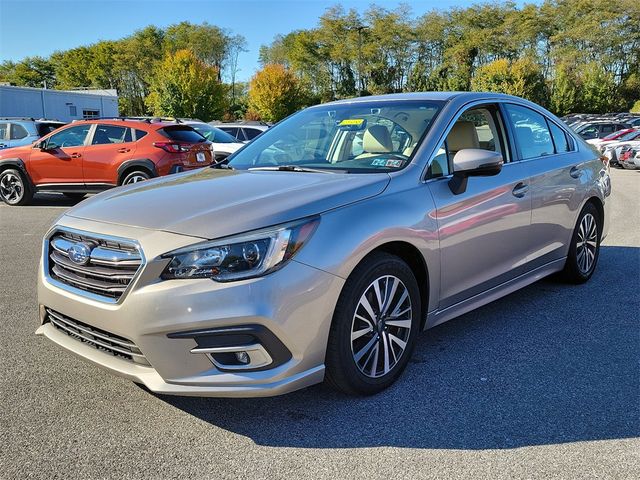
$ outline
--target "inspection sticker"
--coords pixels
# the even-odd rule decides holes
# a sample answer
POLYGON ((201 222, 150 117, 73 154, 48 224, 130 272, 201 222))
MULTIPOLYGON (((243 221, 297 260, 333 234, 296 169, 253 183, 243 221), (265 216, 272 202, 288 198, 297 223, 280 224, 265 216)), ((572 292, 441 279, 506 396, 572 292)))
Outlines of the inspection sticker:
POLYGON ((339 126, 361 126, 365 121, 365 119, 345 119, 341 121, 340 120, 339 126))
POLYGON ((374 166, 385 166, 386 164, 386 160, 384 159, 376 159, 372 161, 371 165, 374 166))
POLYGON ((403 166, 404 162, 404 160, 398 159, 391 159, 386 161, 386 167, 397 168, 399 168, 403 166))

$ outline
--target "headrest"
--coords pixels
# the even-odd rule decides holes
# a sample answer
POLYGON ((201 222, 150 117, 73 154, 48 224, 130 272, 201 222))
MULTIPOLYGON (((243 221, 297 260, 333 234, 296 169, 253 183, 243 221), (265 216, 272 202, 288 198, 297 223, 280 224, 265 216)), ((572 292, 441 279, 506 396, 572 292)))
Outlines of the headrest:
POLYGON ((363 136, 363 151, 370 153, 384 153, 391 152, 393 148, 391 137, 388 129, 383 125, 372 125, 367 128, 363 136))
POLYGON ((457 121, 454 125, 447 137, 447 146, 450 152, 457 152, 463 149, 472 148, 479 148, 479 141, 476 129, 472 121, 457 121))

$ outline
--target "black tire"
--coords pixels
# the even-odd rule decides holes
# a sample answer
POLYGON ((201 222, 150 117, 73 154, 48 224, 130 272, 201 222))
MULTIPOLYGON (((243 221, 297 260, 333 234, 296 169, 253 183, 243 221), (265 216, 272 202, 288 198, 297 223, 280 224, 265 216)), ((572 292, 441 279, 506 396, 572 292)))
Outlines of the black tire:
POLYGON ((599 256, 600 244, 602 229, 602 220, 598 211, 592 203, 587 203, 580 213, 572 236, 568 256, 562 274, 563 278, 569 283, 580 284, 587 282, 591 277, 595 270, 599 256), (588 222, 589 217, 594 221, 595 237, 591 237, 588 222), (585 264, 584 255, 587 255, 591 260, 588 266, 585 264), (587 240, 591 238, 591 242, 584 242, 585 232, 587 240), (595 244, 594 248, 591 243, 595 244))
POLYGON ((143 170, 135 170, 128 173, 122 178, 121 185, 126 185, 150 179, 151 175, 147 172, 143 170))
MULTIPOLYGON (((329 336, 325 362, 326 368, 325 380, 332 387, 345 393, 355 395, 370 395, 379 392, 393 384, 406 367, 414 348, 420 324, 421 301, 418 285, 413 272, 400 258, 381 252, 370 255, 355 269, 346 282, 335 309, 329 336), (409 298, 410 306, 400 300, 402 289, 393 295, 387 295, 391 300, 388 305, 392 310, 396 302, 398 307, 411 312, 411 319, 394 320, 390 316, 387 321, 397 323, 401 321, 410 322, 410 331, 406 332, 397 327, 391 326, 381 329, 379 320, 371 332, 354 341, 365 343, 365 347, 352 348, 352 330, 361 331, 355 322, 359 322, 367 328, 368 322, 362 323, 361 317, 356 315, 360 310, 362 297, 370 293, 374 282, 388 276, 394 277, 401 282, 399 287, 404 286, 409 298), (384 373, 384 352, 387 344, 382 341, 387 340, 393 351, 388 357, 396 353, 394 346, 400 348, 399 344, 394 344, 391 337, 398 338, 401 334, 405 334, 406 346, 387 373, 375 377, 376 370, 373 364, 378 365, 381 349, 384 373), (372 341, 371 352, 360 356, 364 359, 364 368, 356 359, 357 353, 361 353, 372 341), (374 348, 378 351, 373 355, 374 348), (366 372, 367 364, 370 371, 366 372)), ((380 308, 373 308, 374 303, 372 299, 371 306, 379 316, 380 308)), ((387 289, 384 282, 385 298, 387 289)), ((385 280, 391 282, 395 280, 385 280)))
POLYGON ((68 198, 72 200, 79 200, 83 199, 86 195, 86 193, 78 192, 64 192, 63 195, 68 198))
POLYGON ((27 205, 32 200, 34 193, 30 183, 21 170, 8 168, 1 171, 0 174, 0 199, 8 205, 17 206, 27 205))

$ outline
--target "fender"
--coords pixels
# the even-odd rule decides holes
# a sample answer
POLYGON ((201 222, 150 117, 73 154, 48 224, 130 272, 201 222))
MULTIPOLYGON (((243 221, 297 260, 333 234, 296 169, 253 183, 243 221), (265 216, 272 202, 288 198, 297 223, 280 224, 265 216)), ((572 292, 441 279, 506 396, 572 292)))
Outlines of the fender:
POLYGON ((123 173, 132 167, 142 167, 147 170, 151 173, 152 177, 157 177, 158 175, 156 167, 154 163, 148 159, 145 158, 141 159, 134 159, 128 160, 124 162, 118 167, 117 172, 117 180, 118 186, 121 182, 123 173))
POLYGON ((22 172, 29 183, 32 189, 35 189, 35 186, 26 168, 24 161, 22 159, 15 157, 17 158, 12 158, 0 159, 0 171, 4 170, 7 167, 12 167, 16 168, 22 172))

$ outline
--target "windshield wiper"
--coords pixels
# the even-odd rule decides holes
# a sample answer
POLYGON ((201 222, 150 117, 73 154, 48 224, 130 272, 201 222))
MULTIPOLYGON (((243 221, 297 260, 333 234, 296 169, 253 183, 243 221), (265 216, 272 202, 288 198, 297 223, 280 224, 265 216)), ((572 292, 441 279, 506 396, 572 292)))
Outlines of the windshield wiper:
POLYGON ((248 169, 250 171, 280 171, 293 172, 316 173, 335 173, 325 169, 317 169, 305 167, 301 167, 296 165, 282 165, 278 166, 253 167, 248 169))

